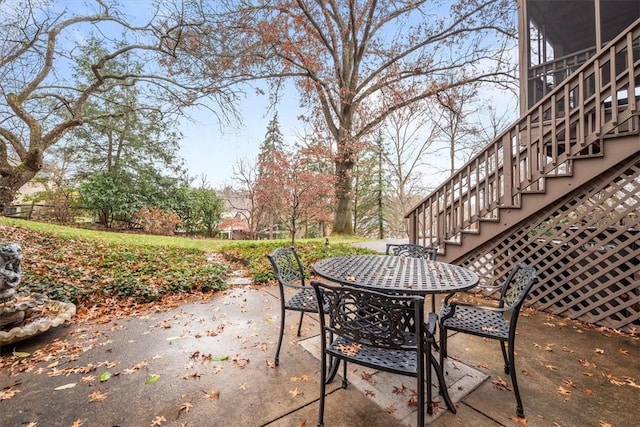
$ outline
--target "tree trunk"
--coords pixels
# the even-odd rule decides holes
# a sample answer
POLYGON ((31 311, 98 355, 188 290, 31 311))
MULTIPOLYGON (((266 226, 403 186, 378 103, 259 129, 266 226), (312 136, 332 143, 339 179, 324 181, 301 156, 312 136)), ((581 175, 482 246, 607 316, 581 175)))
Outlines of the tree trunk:
POLYGON ((34 177, 37 171, 32 171, 26 164, 25 167, 17 168, 19 167, 8 169, 3 171, 0 180, 0 214, 4 214, 5 210, 13 201, 16 193, 20 188, 34 177))
POLYGON ((336 193, 337 203, 334 220, 333 232, 339 234, 346 235, 350 235, 354 234, 352 222, 353 214, 353 182, 352 178, 353 166, 353 161, 341 161, 337 160, 335 163, 336 173, 336 193))

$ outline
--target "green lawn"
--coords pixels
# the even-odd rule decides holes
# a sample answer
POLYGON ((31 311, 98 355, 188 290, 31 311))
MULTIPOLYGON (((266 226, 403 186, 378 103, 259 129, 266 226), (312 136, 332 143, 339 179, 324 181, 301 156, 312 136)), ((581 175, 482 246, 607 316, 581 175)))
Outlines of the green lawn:
MULTIPOLYGON (((242 268, 248 270, 256 284, 267 283, 274 279, 273 271, 266 257, 274 248, 291 244, 288 240, 234 241, 197 238, 155 236, 136 233, 122 233, 91 230, 9 218, 0 218, 0 234, 3 242, 16 242, 21 245, 23 278, 20 288, 20 292, 35 292, 47 294, 50 298, 74 303, 87 309, 103 306, 113 299, 119 300, 121 306, 134 306, 139 303, 149 303, 201 292, 212 292, 226 288, 225 281, 237 262, 243 263, 242 268), (222 253, 224 257, 210 257, 211 252, 222 253)), ((301 239, 295 243, 303 263, 310 265, 321 258, 356 253, 368 253, 372 251, 353 247, 350 243, 361 240, 357 238, 332 238, 328 247, 323 239, 301 239)))

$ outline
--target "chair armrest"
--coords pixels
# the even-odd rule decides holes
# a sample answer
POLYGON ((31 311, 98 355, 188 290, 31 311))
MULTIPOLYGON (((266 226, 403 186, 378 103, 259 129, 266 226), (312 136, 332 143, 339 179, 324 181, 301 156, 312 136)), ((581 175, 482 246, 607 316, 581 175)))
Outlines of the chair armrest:
POLYGON ((440 323, 444 322, 445 320, 454 316, 456 311, 457 307, 468 307, 472 308, 476 310, 484 311, 488 311, 498 313, 502 313, 506 311, 506 309, 502 307, 497 307, 487 306, 472 304, 457 302, 453 302, 448 304, 444 304, 449 306, 449 312, 442 316, 440 323))

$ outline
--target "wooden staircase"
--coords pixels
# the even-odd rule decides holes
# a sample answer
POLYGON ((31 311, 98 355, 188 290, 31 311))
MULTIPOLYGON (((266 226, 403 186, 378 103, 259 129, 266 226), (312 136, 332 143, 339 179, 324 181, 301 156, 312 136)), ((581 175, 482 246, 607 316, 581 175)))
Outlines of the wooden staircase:
POLYGON ((453 262, 478 247, 478 244, 513 226, 589 180, 640 150, 638 126, 640 83, 640 20, 638 20, 531 109, 509 129, 503 133, 407 214, 411 242, 439 246, 441 255, 447 260, 453 262))
POLYGON ((559 314, 571 316, 574 311, 590 321, 616 327, 640 327, 640 263, 637 258, 638 248, 637 230, 640 225, 640 87, 640 20, 637 20, 542 99, 517 121, 407 214, 410 242, 439 247, 439 260, 470 266, 483 275, 485 283, 499 281, 514 262, 534 263, 547 283, 533 297, 534 302, 559 314), (617 266, 596 286, 597 291, 585 292, 586 306, 576 307, 575 294, 579 294, 586 281, 591 281, 596 270, 613 259, 617 266), (568 257, 580 266, 572 276, 555 281, 568 267, 558 267, 552 257, 568 257), (615 244, 622 256, 588 249, 594 247, 608 247, 615 244), (602 303, 603 291, 611 301, 602 303), (619 230, 608 234, 602 230, 619 230), (562 282, 561 290, 555 285, 562 282))

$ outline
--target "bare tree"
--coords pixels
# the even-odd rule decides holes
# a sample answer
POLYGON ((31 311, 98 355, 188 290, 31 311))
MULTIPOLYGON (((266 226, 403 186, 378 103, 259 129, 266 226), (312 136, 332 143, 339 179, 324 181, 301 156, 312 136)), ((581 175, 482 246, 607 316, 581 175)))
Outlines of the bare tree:
POLYGON ((113 95, 119 88, 135 85, 143 87, 147 101, 156 103, 158 110, 175 111, 197 102, 202 95, 213 94, 223 108, 229 108, 233 93, 212 85, 205 87, 194 83, 189 76, 169 76, 158 67, 173 60, 184 39, 183 33, 204 24, 202 17, 188 22, 179 3, 160 5, 154 10, 145 9, 142 13, 149 18, 140 23, 141 19, 127 17, 117 3, 99 0, 88 3, 50 3, 33 0, 16 3, 4 2, 0 10, 0 95, 3 101, 0 105, 0 212, 13 200, 16 191, 35 176, 42 167, 45 153, 73 129, 109 116, 113 112, 95 111, 86 107, 94 100, 110 100, 117 102, 113 95), (86 40, 91 40, 102 48, 92 57, 80 54, 86 40), (138 64, 144 64, 144 68, 112 66, 116 61, 133 56, 138 64), (84 72, 77 74, 70 72, 78 65, 84 72))
POLYGON ((425 191, 422 181, 422 172, 427 165, 433 151, 433 144, 439 134, 439 130, 433 123, 433 108, 424 100, 407 106, 394 112, 388 116, 383 125, 385 145, 386 149, 384 153, 385 161, 390 172, 387 195, 388 203, 387 225, 389 235, 396 237, 405 237, 408 232, 404 215, 418 200, 419 196, 425 191))
MULTIPOLYGON (((508 37, 514 45, 515 3, 511 0, 458 0, 447 3, 449 10, 440 3, 426 0, 357 0, 346 2, 331 0, 230 0, 227 14, 217 11, 210 21, 224 24, 224 28, 212 35, 214 41, 213 46, 208 46, 203 34, 193 35, 192 52, 205 61, 212 48, 216 56, 225 56, 219 49, 221 38, 225 41, 226 60, 212 64, 207 72, 216 77, 224 75, 236 83, 270 78, 277 93, 283 78, 293 78, 300 90, 302 104, 311 111, 320 110, 326 126, 335 141, 336 206, 333 232, 352 234, 353 188, 353 167, 364 138, 372 133, 391 113, 415 102, 435 96, 443 90, 477 81, 504 82, 505 76, 514 77, 512 67, 505 59, 503 38, 508 37)), ((182 64, 175 69, 187 70, 182 64)))
POLYGON ((233 180, 236 184, 230 192, 227 192, 227 201, 233 209, 241 215, 245 220, 250 230, 252 238, 256 238, 259 228, 262 224, 263 213, 263 209, 258 202, 257 186, 258 176, 257 172, 256 161, 251 161, 244 159, 239 159, 233 168, 233 180))

